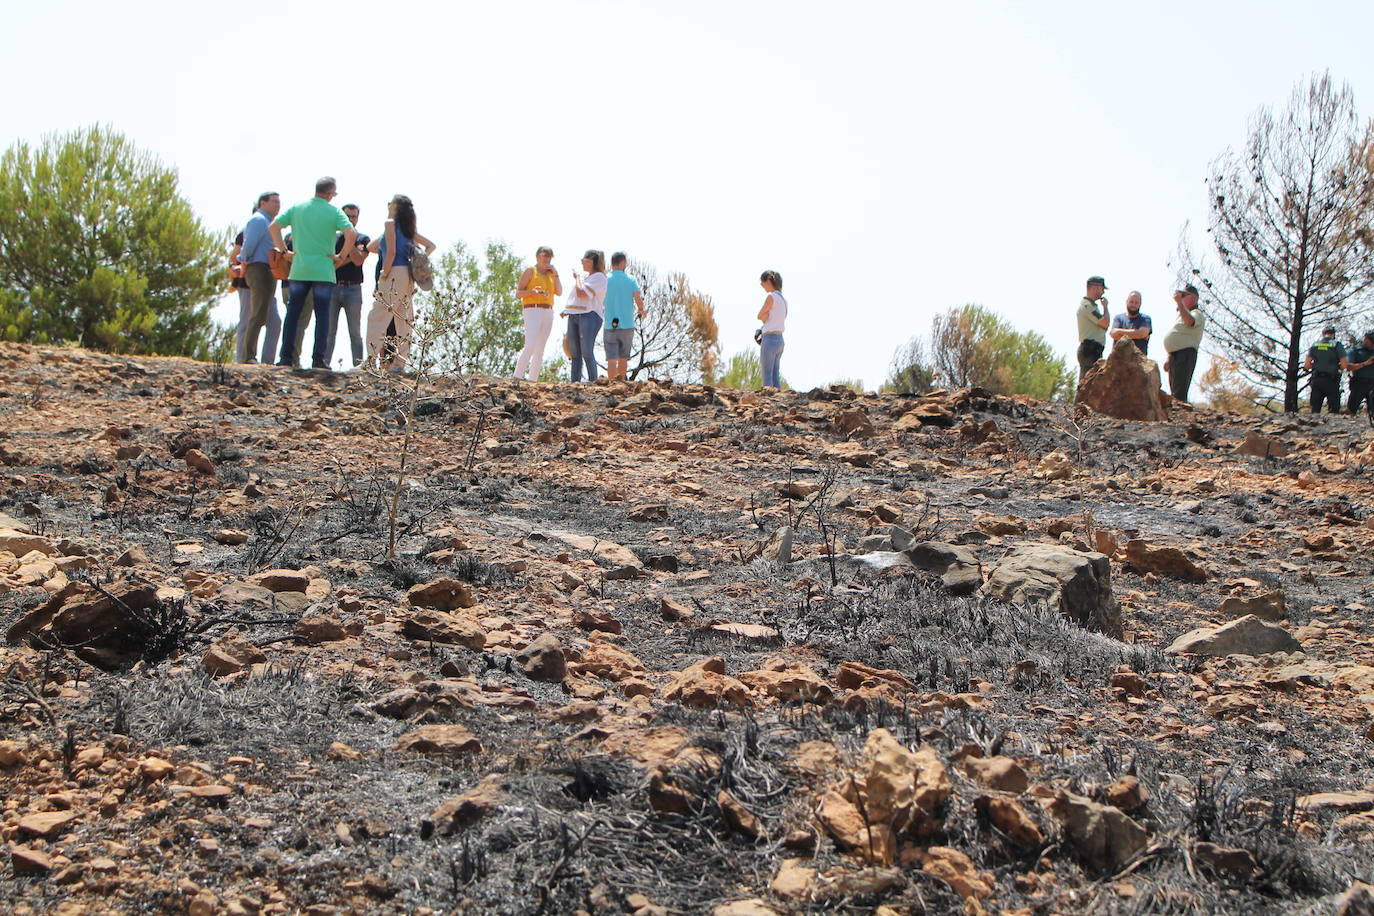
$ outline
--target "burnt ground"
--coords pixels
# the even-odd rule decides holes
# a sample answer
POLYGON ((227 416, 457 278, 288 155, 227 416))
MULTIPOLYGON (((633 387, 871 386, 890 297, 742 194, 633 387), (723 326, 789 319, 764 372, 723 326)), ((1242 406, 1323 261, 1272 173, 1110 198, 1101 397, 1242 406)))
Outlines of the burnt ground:
POLYGON ((6 629, 73 581, 108 587, 127 578, 161 587, 156 624, 120 665, 93 666, 80 646, 0 646, 0 735, 19 755, 1 770, 4 839, 20 851, 0 870, 0 893, 11 912, 705 912, 746 898, 777 912, 1260 913, 1328 912, 1353 881, 1374 879, 1370 714, 1374 707, 1374 650, 1367 645, 1374 531, 1373 436, 1362 418, 1232 417, 1197 408, 1171 423, 1139 424, 975 392, 919 399, 825 391, 765 395, 667 386, 530 386, 490 380, 441 380, 422 391, 395 559, 387 559, 387 513, 407 418, 404 391, 374 380, 0 344, 0 511, 52 544, 53 569, 0 556, 0 622, 6 629), (1207 574, 1200 582, 1133 567, 1115 550, 1110 568, 1125 640, 1082 631, 1053 608, 950 595, 913 566, 880 573, 844 557, 893 518, 917 537, 968 545, 987 571, 1016 544, 1141 540, 1183 548, 1207 574), (930 746, 948 767, 953 794, 893 861, 867 861, 816 817, 828 789, 850 783, 877 728, 911 748, 930 746), (1170 642, 1195 627, 1222 622, 1221 599, 1281 589, 1298 653, 1212 658, 1166 654, 1170 642), (1150 841, 1125 861, 1095 865, 1046 806, 1060 789, 1105 802, 1125 776, 1137 778, 1147 800, 1130 811, 1150 841), (407 588, 446 576, 467 582, 478 606, 460 611, 486 634, 482 650, 406 637, 407 588), (990 792, 964 762, 1011 757, 1030 785, 1007 792, 1041 831, 1038 842, 1017 842, 979 810, 990 792), (531 680, 512 656, 547 629, 566 649, 570 674, 560 684, 531 680), (745 694, 688 699, 670 692, 680 671, 714 656, 745 694), (425 722, 462 724, 481 744, 448 754, 397 750, 397 740, 425 722), (252 599, 233 586, 266 569, 304 570, 307 592, 252 599), (216 677, 203 657, 232 630, 266 660, 216 677), (435 823, 440 802, 494 781, 496 798, 462 824, 435 823), (980 891, 922 865, 930 846, 963 852, 980 891), (820 686, 792 696, 749 673, 800 664, 820 686), (560 539, 564 531, 629 548, 646 567, 623 579, 625 563, 560 539), (777 528, 794 524, 794 563, 754 556, 777 528), (1251 430, 1283 442, 1290 454, 1265 460, 1236 452, 1251 430), (787 859, 819 873, 800 894, 772 884, 787 859), (845 684, 843 664, 896 672, 905 683, 845 684), (48 837, 23 826, 24 816, 64 810, 76 816, 48 837), (324 615, 349 631, 312 643, 297 624, 324 615), (1073 467, 1066 479, 1036 478, 1043 457, 1059 450, 1073 467), (857 409, 874 427, 846 437, 837 416, 857 409), (693 615, 669 622, 659 611, 664 596, 693 615), (186 465, 190 447, 209 457, 211 474, 186 465), (445 702, 387 702, 406 689, 445 702), (757 819, 743 828, 721 792, 757 819), (817 768, 807 752, 826 745, 836 755, 817 768), (238 546, 215 539, 226 528, 248 535, 238 546), (142 768, 150 758, 172 765, 166 776, 142 768), (720 632, 719 622, 767 629, 720 632))

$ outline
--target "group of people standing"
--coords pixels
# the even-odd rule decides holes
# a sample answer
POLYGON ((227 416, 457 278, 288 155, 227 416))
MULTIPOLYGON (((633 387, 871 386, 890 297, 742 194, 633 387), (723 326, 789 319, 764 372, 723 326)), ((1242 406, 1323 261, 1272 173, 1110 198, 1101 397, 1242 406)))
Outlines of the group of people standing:
MULTIPOLYGON (((1324 403, 1332 414, 1341 410, 1341 372, 1351 374, 1349 411, 1353 414, 1363 405, 1374 404, 1374 329, 1365 333, 1361 342, 1348 350, 1336 339, 1337 327, 1327 324, 1320 340, 1309 349, 1303 368, 1310 373, 1310 409, 1319 414, 1324 403)), ((1129 339, 1146 355, 1153 332, 1152 319, 1141 311, 1142 296, 1135 290, 1127 296, 1125 312, 1108 319, 1105 280, 1100 276, 1088 277, 1086 293, 1077 310, 1080 343, 1077 353, 1081 379, 1103 356, 1108 334, 1115 340, 1129 339)), ((1178 317, 1162 341, 1166 356, 1163 368, 1168 373, 1171 397, 1186 403, 1207 319, 1199 308, 1197 287, 1188 285, 1173 293, 1178 317)))
MULTIPOLYGON (((1108 335, 1114 340, 1131 340, 1142 354, 1147 354, 1153 331, 1152 319, 1141 311, 1143 296, 1134 290, 1126 297, 1126 311, 1109 318, 1105 279, 1100 276, 1091 276, 1086 283, 1086 292, 1077 311, 1080 342, 1077 353, 1081 379, 1103 356, 1108 335)), ((1176 321, 1164 337, 1163 346, 1166 353, 1164 368, 1168 376, 1171 397, 1187 403, 1207 318, 1199 308, 1199 294, 1195 286, 1188 285, 1172 294, 1177 314, 1176 321)))
MULTIPOLYGON (((418 232, 412 199, 398 194, 388 203, 383 235, 373 240, 357 231, 360 209, 355 203, 336 208, 337 182, 328 176, 317 181, 313 197, 282 212, 279 192, 260 193, 251 218, 236 239, 230 262, 231 284, 241 300, 235 359, 241 363, 263 363, 294 368, 302 353, 305 328, 313 315, 315 326, 310 368, 330 369, 342 311, 348 324, 353 366, 402 373, 407 365, 415 319, 411 266, 416 250, 431 255, 435 244, 418 232), (365 348, 361 321, 363 266, 371 254, 376 254, 376 292, 366 323, 365 348), (278 314, 275 286, 280 279, 288 292, 285 319, 278 314), (267 331, 260 351, 259 335, 267 331)), ((602 334, 608 379, 627 379, 637 325, 648 314, 640 284, 626 272, 627 254, 613 253, 608 275, 603 251, 592 249, 585 252, 559 316, 567 319, 564 350, 571 362, 571 381, 596 381, 600 374, 594 346, 602 334)), ((534 265, 522 273, 515 293, 524 314, 524 345, 513 369, 515 379, 538 380, 553 322, 553 308, 565 290, 550 247, 538 248, 534 265)), ((781 293, 782 277, 770 269, 760 278, 767 297, 758 317, 764 324, 758 337, 764 386, 779 387, 787 304, 781 293)))
POLYGON ((236 339, 236 360, 245 363, 272 363, 293 368, 302 354, 304 330, 313 315, 315 327, 310 366, 316 369, 330 368, 341 312, 348 324, 353 364, 400 372, 406 367, 414 319, 411 260, 416 249, 432 254, 435 245, 417 231, 414 203, 403 194, 389 200, 383 234, 374 240, 356 230, 360 209, 355 203, 336 208, 337 184, 332 177, 317 180, 314 197, 282 211, 279 192, 260 193, 251 218, 236 240, 231 262, 231 283, 240 297, 240 319, 236 339), (376 291, 366 323, 366 345, 364 349, 362 314, 363 265, 371 254, 377 254, 376 291), (280 279, 288 293, 284 320, 277 313, 276 286, 280 279), (264 328, 268 332, 260 351, 257 341, 264 328))

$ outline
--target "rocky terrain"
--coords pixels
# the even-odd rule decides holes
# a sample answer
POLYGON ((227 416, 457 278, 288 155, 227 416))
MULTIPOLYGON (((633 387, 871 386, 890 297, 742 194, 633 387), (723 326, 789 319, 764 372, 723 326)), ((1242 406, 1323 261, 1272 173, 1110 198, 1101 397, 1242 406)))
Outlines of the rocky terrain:
POLYGON ((717 913, 1372 913, 1374 647, 1369 642, 1374 578, 1374 437, 1363 418, 1232 417, 1175 405, 1167 422, 1135 422, 973 390, 914 397, 860 395, 843 388, 770 394, 654 384, 536 386, 489 379, 396 381, 0 344, 0 898, 7 913, 717 913))

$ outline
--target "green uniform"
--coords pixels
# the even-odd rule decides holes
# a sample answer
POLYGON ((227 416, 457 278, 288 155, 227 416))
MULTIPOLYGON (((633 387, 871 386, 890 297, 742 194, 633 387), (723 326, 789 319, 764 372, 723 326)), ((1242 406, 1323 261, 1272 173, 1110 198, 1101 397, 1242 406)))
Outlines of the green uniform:
MULTIPOLYGON (((1349 409, 1354 414, 1363 404, 1374 404, 1374 364, 1351 371, 1349 409)), ((1374 348, 1361 345, 1351 349, 1347 357, 1348 362, 1352 365, 1360 363, 1374 356, 1374 348)))
POLYGON ((1088 372, 1102 356, 1105 348, 1106 330, 1097 323, 1103 316, 1094 300, 1084 297, 1076 313, 1080 343, 1077 353, 1077 357, 1080 367, 1080 378, 1088 372))
POLYGON ((1313 362, 1312 374, 1310 384, 1310 408, 1314 414, 1320 412, 1323 402, 1327 404, 1330 412, 1335 413, 1340 411, 1341 405, 1340 382, 1340 362, 1346 356, 1344 346, 1333 337, 1323 337, 1309 349, 1309 357, 1313 362))

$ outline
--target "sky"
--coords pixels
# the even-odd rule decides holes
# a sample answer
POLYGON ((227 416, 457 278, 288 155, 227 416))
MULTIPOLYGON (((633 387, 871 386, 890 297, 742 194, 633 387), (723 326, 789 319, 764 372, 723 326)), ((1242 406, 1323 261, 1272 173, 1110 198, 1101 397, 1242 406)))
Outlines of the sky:
MULTIPOLYGON (((16 83, 0 111, 2 146, 99 122, 113 127, 179 171, 183 194, 213 229, 241 228, 259 191, 279 190, 285 204, 308 198, 320 174, 337 177, 341 203, 359 203, 363 232, 379 232, 387 199, 400 192, 415 200, 419 230, 442 247, 501 240, 532 262, 535 247, 550 244, 566 277, 583 249, 622 250, 665 271, 681 271, 714 301, 724 355, 752 347, 763 269, 780 271, 790 308, 781 373, 796 388, 845 379, 880 385, 896 348, 948 308, 975 301, 1045 338, 1070 361, 1078 340, 1073 315, 1088 275, 1105 275, 1114 312, 1136 288, 1159 326, 1172 323, 1173 258, 1184 224, 1205 228, 1207 165, 1228 148, 1244 144, 1248 119, 1262 106, 1282 107, 1296 84, 1325 69, 1351 86, 1361 112, 1374 111, 1374 3, 1162 2, 1143 4, 969 0, 963 3, 556 0, 381 4, 276 2, 264 7, 129 0, 121 4, 53 0, 7 8, 0 53, 16 83)), ((236 321, 238 305, 226 298, 215 318, 236 321)))

